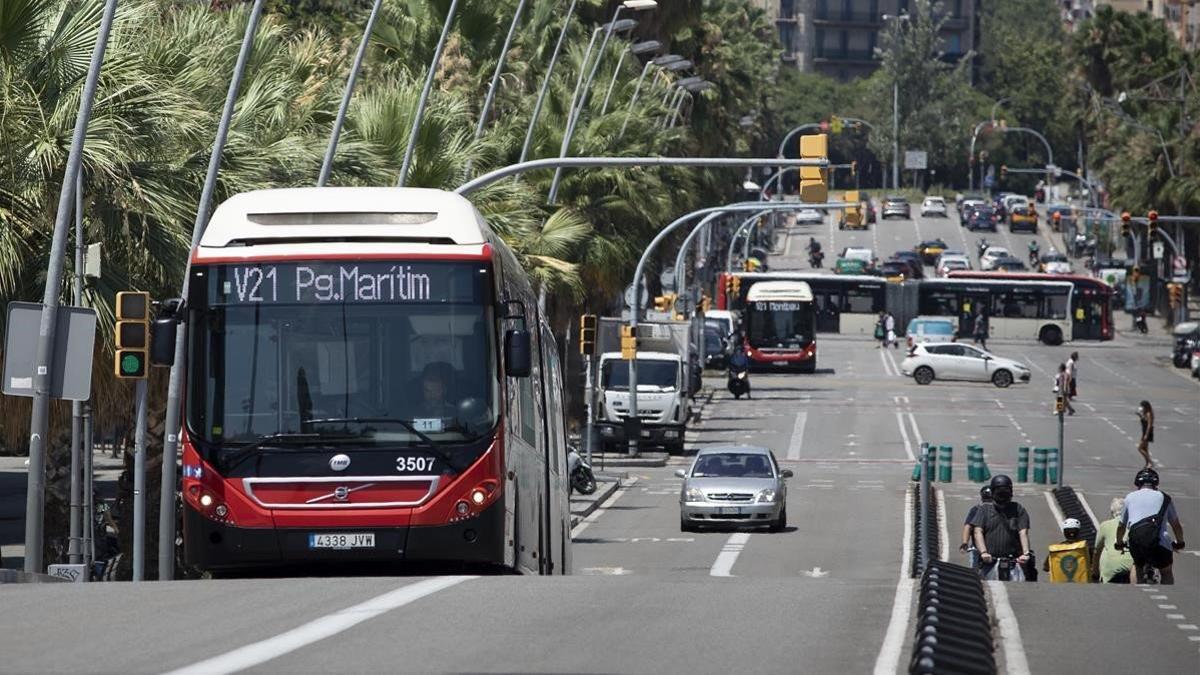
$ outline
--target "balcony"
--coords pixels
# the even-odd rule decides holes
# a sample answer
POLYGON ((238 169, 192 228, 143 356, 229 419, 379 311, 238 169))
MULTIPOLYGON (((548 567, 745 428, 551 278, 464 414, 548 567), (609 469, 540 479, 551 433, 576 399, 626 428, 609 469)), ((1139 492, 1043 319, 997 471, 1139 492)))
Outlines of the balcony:
POLYGON ((817 49, 814 55, 814 59, 816 63, 827 62, 831 62, 856 64, 876 64, 877 60, 872 50, 864 49, 852 49, 824 48, 822 49, 817 49))
POLYGON ((868 28, 878 28, 882 26, 881 15, 864 12, 849 12, 836 9, 827 9, 823 11, 818 10, 813 16, 813 24, 820 26, 848 26, 868 28))

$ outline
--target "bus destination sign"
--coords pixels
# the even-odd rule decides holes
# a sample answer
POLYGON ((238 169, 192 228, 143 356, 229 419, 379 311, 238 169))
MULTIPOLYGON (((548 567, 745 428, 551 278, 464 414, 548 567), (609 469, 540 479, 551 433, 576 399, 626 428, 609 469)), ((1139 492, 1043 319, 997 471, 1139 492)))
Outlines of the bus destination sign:
POLYGON ((341 263, 312 262, 308 263, 250 264, 220 266, 211 270, 214 302, 230 305, 271 304, 470 302, 478 299, 480 270, 478 265, 358 261, 341 263))

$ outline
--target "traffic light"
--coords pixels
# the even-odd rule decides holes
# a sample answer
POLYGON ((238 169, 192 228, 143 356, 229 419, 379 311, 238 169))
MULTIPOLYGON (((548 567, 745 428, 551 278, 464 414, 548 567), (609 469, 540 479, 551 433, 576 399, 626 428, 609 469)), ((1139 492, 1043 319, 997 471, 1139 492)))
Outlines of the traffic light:
MULTIPOLYGON (((826 169, 813 166, 801 166, 800 171, 800 201, 808 203, 825 203, 828 199, 828 173, 826 169)), ((805 159, 827 159, 828 138, 826 134, 800 136, 800 158, 805 159)))
POLYGON ((1121 213, 1121 219, 1122 223, 1120 232, 1122 237, 1128 237, 1130 233, 1131 214, 1127 211, 1121 213))
POLYGON ((595 354, 597 325, 597 316, 593 314, 586 314, 580 316, 580 353, 586 356, 591 356, 595 354))
POLYGON ((1065 397, 1062 395, 1057 395, 1055 403, 1055 413, 1061 415, 1065 410, 1065 397))
POLYGON ((622 358, 626 360, 632 360, 636 359, 637 347, 637 333, 634 326, 624 325, 621 328, 621 346, 622 358))
POLYGON ((1157 211, 1152 209, 1148 212, 1149 234, 1150 237, 1154 237, 1158 232, 1158 219, 1159 215, 1157 211))
POLYGON ((1183 285, 1179 283, 1171 283, 1166 286, 1168 286, 1168 294, 1169 304, 1172 309, 1177 308, 1183 304, 1183 285))
POLYGON ((664 294, 666 295, 656 296, 654 300, 655 309, 662 312, 673 311, 675 300, 677 296, 674 294, 664 294))
POLYGON ((732 286, 732 290, 735 296, 739 296, 740 292, 741 280, 739 276, 733 275, 731 279, 732 286))
POLYGON ((114 362, 114 370, 116 377, 123 379, 145 379, 148 374, 148 363, 150 308, 151 303, 149 293, 143 292, 118 292, 116 300, 116 348, 114 362))

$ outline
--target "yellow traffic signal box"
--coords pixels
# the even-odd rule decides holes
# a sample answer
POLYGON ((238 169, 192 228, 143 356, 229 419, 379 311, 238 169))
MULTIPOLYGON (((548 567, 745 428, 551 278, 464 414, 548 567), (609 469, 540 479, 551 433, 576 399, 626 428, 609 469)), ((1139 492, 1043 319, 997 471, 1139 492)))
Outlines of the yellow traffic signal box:
MULTIPOLYGON (((800 201, 808 203, 824 203, 828 201, 828 176, 827 169, 813 166, 801 166, 800 171, 800 201)), ((800 136, 800 158, 805 159, 827 159, 828 139, 827 133, 800 136)))

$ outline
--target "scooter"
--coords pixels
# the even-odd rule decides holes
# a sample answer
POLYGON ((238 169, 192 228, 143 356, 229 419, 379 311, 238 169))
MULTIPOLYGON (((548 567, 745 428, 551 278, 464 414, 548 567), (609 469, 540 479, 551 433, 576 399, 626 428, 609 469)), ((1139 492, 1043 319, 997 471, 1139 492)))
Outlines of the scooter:
POLYGON ((1142 334, 1146 334, 1148 331, 1148 325, 1147 327, 1145 312, 1141 311, 1135 316, 1135 328, 1142 334))
POLYGON ((977 251, 978 257, 982 258, 982 257, 990 245, 986 239, 981 238, 977 244, 977 251))
POLYGON ((748 369, 738 369, 731 367, 728 372, 727 383, 728 390, 739 400, 744 394, 749 400, 751 388, 748 373, 748 369))
POLYGON ((590 465, 586 461, 574 447, 569 447, 567 461, 569 472, 569 479, 570 487, 581 494, 586 495, 593 494, 597 488, 596 481, 590 465))
POLYGON ((1029 264, 1036 270, 1039 264, 1039 249, 1033 248, 1029 250, 1029 264))

